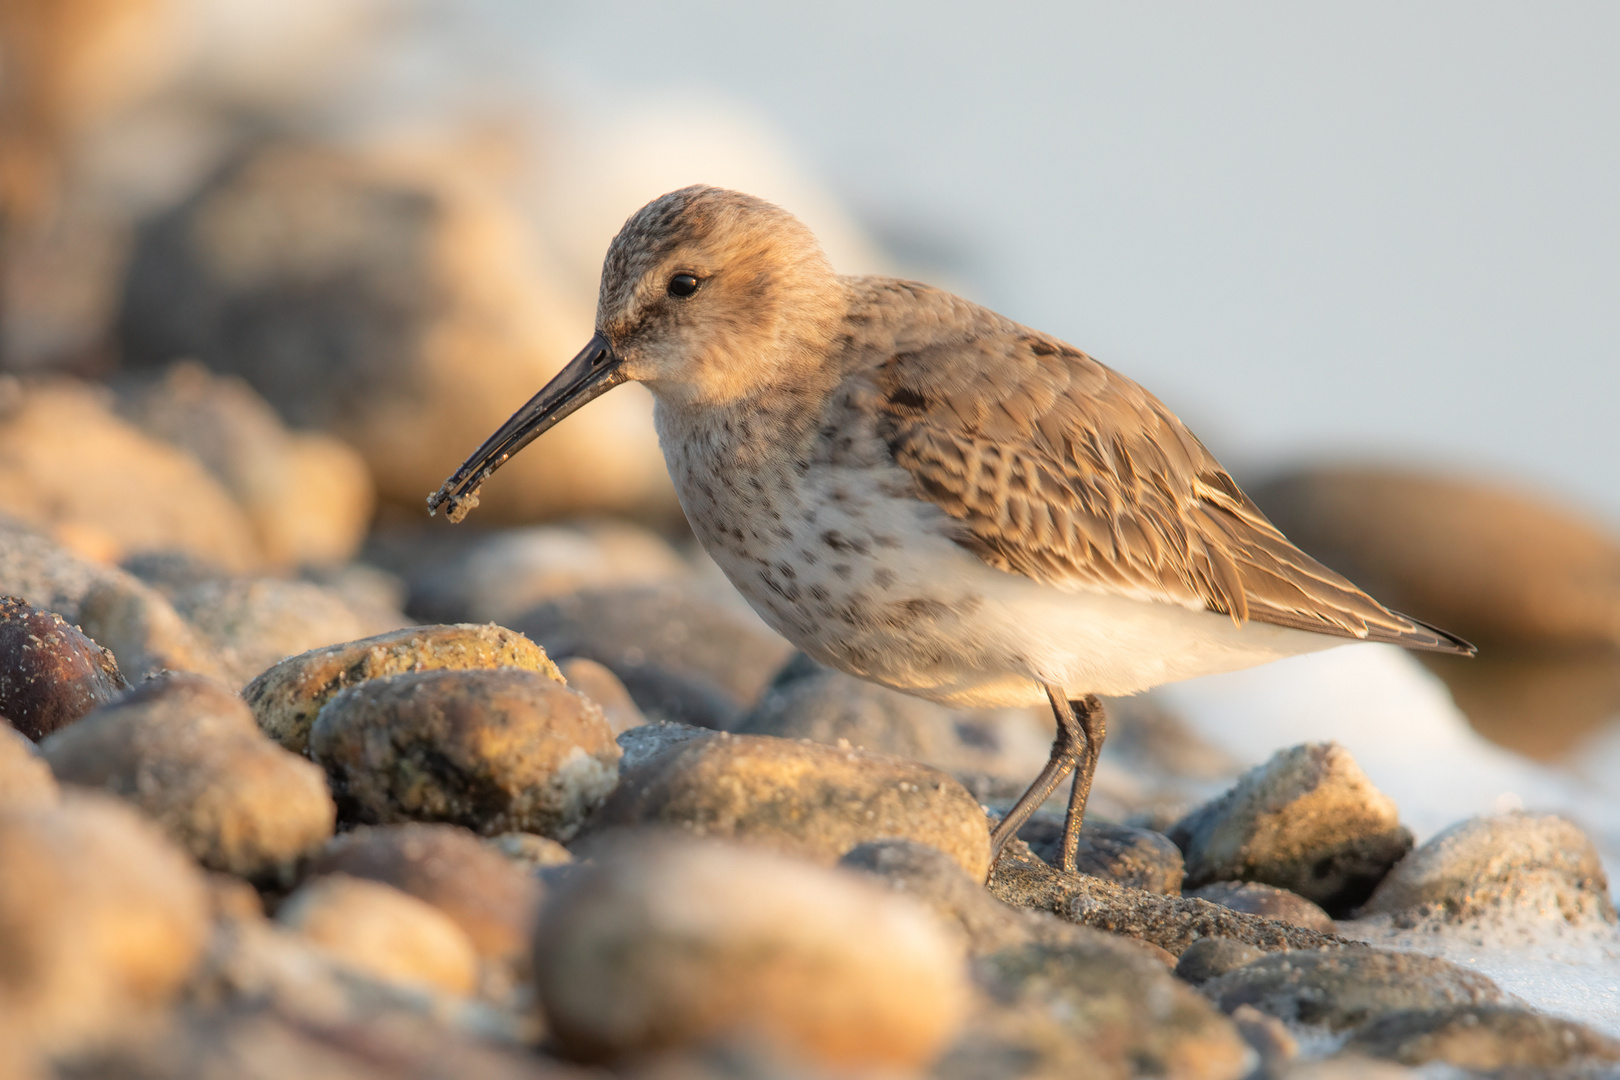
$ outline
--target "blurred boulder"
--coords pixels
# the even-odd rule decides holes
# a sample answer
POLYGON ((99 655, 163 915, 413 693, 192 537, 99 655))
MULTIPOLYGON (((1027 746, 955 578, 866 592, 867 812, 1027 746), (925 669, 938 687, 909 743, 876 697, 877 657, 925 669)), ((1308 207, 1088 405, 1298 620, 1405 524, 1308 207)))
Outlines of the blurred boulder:
POLYGON ((1249 488, 1254 499, 1291 540, 1392 607, 1441 626, 1480 645, 1578 648, 1620 645, 1620 535, 1579 512, 1500 484, 1394 469, 1349 465, 1299 471, 1249 488))
POLYGON ((411 567, 409 607, 413 615, 428 621, 506 623, 539 604, 585 589, 638 586, 692 577, 692 567, 658 534, 626 522, 602 520, 507 529, 474 535, 453 553, 430 558, 411 567))
POLYGON ((161 377, 124 388, 119 411, 144 431, 186 450, 212 473, 246 512, 264 562, 271 566, 342 563, 358 550, 372 515, 374 495, 365 463, 345 444, 325 434, 288 431, 268 404, 239 378, 213 376, 199 364, 190 361, 173 364, 161 377))
POLYGON ((291 882, 299 860, 311 854, 333 834, 335 808, 320 767, 279 747, 260 732, 247 705, 223 685, 196 675, 170 673, 152 679, 45 740, 40 748, 59 781, 103 789, 138 806, 206 867, 258 880, 291 882))
POLYGON ((607 851, 568 880, 548 906, 537 934, 535 965, 538 992, 556 1042, 573 1057, 611 1061, 701 1045, 731 1037, 752 1037, 817 1063, 847 1066, 922 1066, 933 1060, 954 1032, 969 1000, 961 952, 925 906, 859 877, 765 852, 655 835, 607 851))
POLYGON ((0 715, 20 732, 35 741, 74 722, 88 712, 112 699, 127 686, 112 654, 54 612, 37 609, 15 597, 0 597, 0 715))
POLYGON ((285 658, 327 645, 359 639, 374 631, 339 595, 311 583, 267 577, 206 579, 175 591, 171 602, 214 650, 227 681, 238 688, 285 658))
MULTIPOLYGON (((345 439, 366 459, 381 499, 420 515, 424 497, 578 350, 590 334, 590 311, 564 302, 534 257, 528 227, 481 157, 453 146, 360 150, 284 140, 251 147, 175 209, 142 226, 125 280, 120 327, 125 364, 147 371, 190 356, 216 372, 241 376, 295 426, 320 428, 345 439)), ((510 462, 483 490, 481 517, 491 521, 522 521, 601 511, 674 512, 673 495, 650 422, 650 398, 641 388, 624 388, 583 412, 510 462)))
POLYGON ((584 657, 565 658, 558 666, 567 684, 601 707, 610 727, 616 736, 630 729, 644 725, 647 721, 623 684, 606 666, 584 657))
POLYGON ((58 786, 49 766, 32 742, 8 724, 0 723, 0 812, 17 809, 32 809, 53 806, 59 796, 58 786))
POLYGON ((11 515, 42 527, 106 562, 116 562, 126 554, 170 549, 189 552, 227 569, 246 570, 259 564, 261 553, 251 521, 218 480, 192 456, 177 447, 147 435, 113 413, 109 395, 101 389, 67 380, 22 383, 12 377, 0 377, 0 502, 11 515))
POLYGON ((1415 1010, 1382 1017, 1355 1031, 1346 1049, 1415 1066, 1442 1063, 1475 1075, 1562 1075, 1572 1077, 1614 1075, 1620 1059, 1620 1042, 1584 1025, 1510 1004, 1415 1010))
POLYGON ((207 896, 201 875, 189 859, 139 814, 117 799, 67 790, 56 807, 0 812, 0 927, 0 1010, 13 1031, 44 1050, 71 1050, 102 1038, 173 999, 200 959, 208 935, 207 896))
POLYGON ((1219 881, 1186 892, 1187 896, 1211 902, 1233 910, 1257 915, 1328 934, 1336 933, 1335 922, 1321 907, 1290 891, 1256 882, 1219 881))

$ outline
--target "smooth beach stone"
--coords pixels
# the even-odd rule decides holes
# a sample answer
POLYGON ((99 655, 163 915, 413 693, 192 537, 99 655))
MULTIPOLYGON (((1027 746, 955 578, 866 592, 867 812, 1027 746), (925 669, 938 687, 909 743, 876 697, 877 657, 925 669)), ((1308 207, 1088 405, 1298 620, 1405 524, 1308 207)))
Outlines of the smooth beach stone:
POLYGON ((337 873, 382 882, 430 904, 447 916, 467 934, 481 957, 510 965, 527 965, 532 944, 532 935, 544 889, 537 880, 467 829, 449 825, 413 823, 393 826, 362 827, 340 835, 314 858, 309 872, 316 875, 337 873))
POLYGON ((1522 813, 1472 818, 1451 826, 1406 856, 1387 875, 1358 914, 1363 917, 1384 914, 1433 915, 1454 922, 1490 911, 1555 912, 1571 922, 1593 917, 1615 923, 1616 914, 1599 852, 1590 837, 1574 823, 1560 815, 1522 813))
POLYGON ((945 926, 959 926, 969 954, 977 955, 1028 942, 1040 932, 1039 922, 1048 918, 1008 906, 988 892, 981 881, 970 876, 954 858, 930 844, 904 839, 884 839, 865 842, 849 850, 837 863, 841 868, 862 872, 896 891, 928 905, 945 926))
POLYGON ((300 934, 349 966, 383 981, 423 984, 452 994, 469 995, 477 988, 479 959, 472 940, 453 919, 432 905, 382 882, 337 874, 313 878, 288 897, 277 912, 276 921, 300 934))
MULTIPOLYGON (((1164 834, 1147 829, 1101 822, 1087 822, 1080 831, 1076 851, 1076 872, 1103 878, 1128 886, 1166 895, 1180 895, 1184 874, 1184 865, 1181 850, 1164 834)), ((1042 814, 1031 819, 1018 833, 1036 856, 1054 866, 1061 860, 1062 819, 1042 814)))
POLYGON ((620 678, 648 718, 730 728, 751 708, 792 652, 792 647, 754 618, 708 596, 694 584, 669 584, 586 590, 550 600, 513 619, 509 624, 543 646, 553 658, 583 656, 604 664, 620 678))
POLYGON ((378 677, 415 671, 511 668, 538 672, 562 682, 562 675, 541 649, 519 633, 489 623, 417 626, 315 649, 288 658, 265 671, 245 687, 242 694, 267 734, 291 751, 302 752, 307 748, 309 730, 322 706, 342 689, 378 677))
POLYGON ((1506 997, 1490 978, 1436 957, 1366 948, 1344 948, 1327 950, 1272 953, 1206 983, 1201 989, 1227 1013, 1246 1003, 1285 1021, 1342 1031, 1359 1026, 1377 1017, 1406 1010, 1498 1004, 1506 997))
POLYGON ((162 593, 133 575, 119 574, 93 585, 84 595, 79 611, 79 625, 83 631, 117 657, 120 669, 135 681, 164 670, 191 672, 224 681, 229 677, 213 645, 174 608, 162 593))
POLYGON ((1363 902, 1392 865, 1412 848, 1412 835, 1401 825, 1394 801, 1375 788, 1345 748, 1332 742, 1297 746, 1277 752, 1270 760, 1244 774, 1231 789, 1188 814, 1171 828, 1169 835, 1187 859, 1184 887, 1192 890, 1215 881, 1257 881, 1293 891, 1332 913, 1344 912, 1363 902))
POLYGON ((103 789, 138 806, 205 867, 254 879, 289 881, 299 860, 317 850, 334 832, 335 807, 322 770, 314 763, 285 751, 263 735, 241 698, 218 683, 198 675, 172 672, 152 679, 45 740, 40 749, 60 781, 103 789))
POLYGON ((337 594, 308 582, 263 578, 221 578, 204 580, 176 591, 170 601, 215 650, 231 686, 242 686, 283 659, 321 646, 363 638, 369 628, 337 594))
POLYGON ((0 597, 0 712, 16 730, 35 741, 75 721, 94 708, 113 698, 127 686, 112 655, 55 612, 40 610, 15 597, 0 597))
POLYGON ((614 1061, 746 1036, 811 1062, 845 1066, 922 1066, 933 1059, 956 1030, 969 999, 961 951, 925 907, 860 877, 763 851, 655 833, 609 849, 570 878, 548 906, 537 934, 535 969, 538 994, 553 1037, 565 1054, 585 1060, 614 1061))
POLYGON ((1176 976, 1196 986, 1244 966, 1266 955, 1264 951, 1252 945, 1232 938, 1220 937, 1205 937, 1192 942, 1179 956, 1175 969, 1176 976))
POLYGON ((59 797, 58 785, 49 765, 40 754, 34 743, 0 719, 0 811, 44 808, 54 805, 59 797))
POLYGON ((1355 1031, 1346 1045, 1347 1050, 1418 1066, 1436 1062, 1481 1073, 1500 1070, 1567 1069, 1582 1065, 1590 1067, 1620 1063, 1620 1041, 1573 1021, 1539 1013, 1516 1005, 1497 1005, 1400 1012, 1374 1020, 1355 1031))
POLYGON ((544 673, 511 668, 411 672, 363 681, 334 695, 320 711, 310 732, 309 753, 326 768, 341 810, 351 820, 374 825, 419 820, 459 824, 485 835, 521 830, 566 840, 617 784, 620 750, 598 706, 544 673))
POLYGON ((526 832, 508 832, 489 837, 484 841, 490 848, 515 866, 529 873, 548 867, 565 865, 573 862, 573 854, 561 844, 549 838, 526 832))
POLYGON ((131 807, 107 796, 67 789, 56 807, 0 812, 0 938, 0 1014, 32 1045, 44 1051, 70 1050, 104 1037, 108 1032, 174 998, 202 956, 209 932, 207 889, 192 861, 131 807))
POLYGON ((764 736, 719 734, 681 741, 629 772, 591 821, 592 832, 617 826, 674 826, 695 834, 761 846, 829 865, 860 843, 887 838, 911 839, 940 848, 977 880, 983 880, 989 868, 988 826, 983 810, 962 785, 948 775, 908 759, 764 736))
POLYGON ((713 729, 663 721, 655 721, 621 732, 616 739, 623 753, 620 763, 621 776, 627 774, 656 758, 673 745, 694 739, 708 738, 716 734, 713 729))
POLYGON ((599 705, 615 735, 646 724, 647 720, 621 681, 604 665, 584 657, 566 658, 557 665, 569 685, 599 705))
POLYGON ((1236 1027, 1195 990, 1171 975, 1161 963, 1100 932, 1088 931, 1088 940, 1054 944, 1028 944, 1010 948, 973 961, 974 978, 988 999, 944 1064, 947 1075, 1087 1076, 1121 1080, 1141 1076, 1163 1076, 1201 1080, 1236 1080, 1248 1072, 1252 1054, 1236 1027))
POLYGON ((1257 915, 1324 933, 1336 933, 1335 921, 1319 906, 1287 890, 1254 882, 1215 882, 1187 892, 1187 896, 1209 901, 1231 909, 1257 915))
POLYGON ((914 758, 943 768, 958 764, 964 752, 955 728, 956 715, 949 708, 821 666, 800 653, 777 675, 760 700, 733 730, 739 733, 809 740, 832 746, 843 744, 874 752, 914 758))

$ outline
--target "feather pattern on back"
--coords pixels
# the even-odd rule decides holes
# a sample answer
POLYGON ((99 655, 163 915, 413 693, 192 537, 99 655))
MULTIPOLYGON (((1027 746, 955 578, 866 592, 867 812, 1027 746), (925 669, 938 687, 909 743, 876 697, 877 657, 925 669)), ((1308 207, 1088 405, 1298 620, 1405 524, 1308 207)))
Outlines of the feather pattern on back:
POLYGON ((877 333, 897 344, 870 372, 880 429, 895 462, 913 478, 918 496, 937 506, 962 526, 952 538, 993 567, 1063 589, 1099 591, 1226 614, 1239 624, 1251 619, 1314 632, 1446 652, 1472 652, 1460 639, 1391 611, 1287 541, 1186 427, 1146 389, 1061 341, 929 286, 880 278, 845 279, 855 294, 854 312, 903 312, 908 328, 868 314, 851 322, 845 356, 872 355, 866 343, 877 333))

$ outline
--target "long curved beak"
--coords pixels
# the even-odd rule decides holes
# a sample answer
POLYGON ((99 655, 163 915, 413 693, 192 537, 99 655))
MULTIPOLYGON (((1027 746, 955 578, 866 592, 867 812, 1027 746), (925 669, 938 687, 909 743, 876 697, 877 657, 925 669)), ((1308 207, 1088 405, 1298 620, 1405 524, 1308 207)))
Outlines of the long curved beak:
POLYGON ((564 368, 478 448, 446 482, 427 499, 429 515, 446 506, 450 522, 460 522, 478 503, 478 489, 490 476, 522 448, 583 405, 626 380, 621 361, 606 338, 598 333, 564 368))

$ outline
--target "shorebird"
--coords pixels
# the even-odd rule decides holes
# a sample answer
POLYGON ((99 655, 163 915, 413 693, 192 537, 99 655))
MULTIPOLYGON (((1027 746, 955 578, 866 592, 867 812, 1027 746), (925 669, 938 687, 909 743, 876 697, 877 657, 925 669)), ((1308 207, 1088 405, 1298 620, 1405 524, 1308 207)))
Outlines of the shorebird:
POLYGON ((1059 862, 1073 872, 1079 830, 1107 723, 1098 695, 1129 695, 1166 682, 1237 669, 1358 640, 1472 655, 1472 645, 1389 609, 1288 542, 1179 419, 1142 387, 1068 344, 937 288, 889 277, 836 275, 808 228, 780 207, 739 192, 698 185, 663 195, 634 214, 607 248, 593 338, 570 363, 501 427, 427 501, 459 522, 476 504, 480 484, 534 438, 611 387, 635 379, 654 393, 656 431, 681 503, 699 541, 766 622, 817 661, 904 692, 957 707, 1051 704, 1058 729, 1047 765, 992 833, 992 865, 1027 818, 1073 774, 1059 862))

